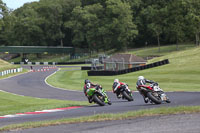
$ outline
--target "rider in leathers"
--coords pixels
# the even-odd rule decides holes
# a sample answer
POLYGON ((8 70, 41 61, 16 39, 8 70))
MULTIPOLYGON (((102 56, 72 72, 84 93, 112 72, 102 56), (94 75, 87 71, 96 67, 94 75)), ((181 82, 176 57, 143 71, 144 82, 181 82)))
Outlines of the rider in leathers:
MULTIPOLYGON (((138 80, 136 84, 136 88, 138 88, 139 85, 146 85, 146 83, 151 83, 149 84, 156 83, 154 81, 145 79, 143 76, 140 76, 139 75, 138 80)), ((148 103, 148 99, 143 93, 139 91, 142 96, 143 96, 145 104, 146 103, 148 103)))
POLYGON ((100 85, 96 84, 91 83, 87 78, 85 81, 85 84, 83 90, 85 95, 88 99, 89 103, 92 103, 92 101, 91 97, 86 94, 88 93, 86 93, 88 89, 92 88, 96 88, 100 85))
POLYGON ((122 82, 119 81, 119 79, 115 79, 113 85, 113 92, 116 93, 117 98, 121 98, 123 96, 120 95, 120 91, 117 91, 122 87, 126 87, 126 84, 122 82))

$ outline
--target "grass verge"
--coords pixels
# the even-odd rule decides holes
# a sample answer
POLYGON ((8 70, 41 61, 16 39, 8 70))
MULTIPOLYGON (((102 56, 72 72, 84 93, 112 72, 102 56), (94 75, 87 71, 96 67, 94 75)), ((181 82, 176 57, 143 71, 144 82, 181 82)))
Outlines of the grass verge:
POLYGON ((137 77, 141 75, 148 79, 153 80, 159 83, 161 88, 165 91, 200 91, 199 85, 200 81, 199 74, 200 76, 200 61, 199 63, 200 57, 200 47, 196 47, 198 48, 190 48, 192 49, 176 52, 172 52, 172 53, 149 61, 149 63, 154 62, 165 59, 169 59, 170 63, 170 64, 162 66, 144 70, 126 74, 122 75, 112 76, 88 76, 86 71, 77 70, 73 71, 59 71, 54 75, 53 75, 47 79, 47 82, 52 85, 61 88, 69 89, 74 90, 82 90, 84 83, 84 79, 88 79, 95 83, 101 84, 105 90, 111 90, 114 79, 117 78, 122 82, 126 82, 129 86, 131 90, 136 90, 136 85, 137 77))
MULTIPOLYGON (((174 52, 177 52, 176 45, 169 45, 165 46, 161 46, 160 48, 160 52, 158 47, 152 47, 140 48, 136 50, 133 50, 135 49, 129 51, 128 53, 137 55, 138 56, 144 57, 153 56, 161 56, 170 54, 174 52)), ((190 49, 195 47, 195 45, 193 44, 181 44, 183 45, 179 45, 178 51, 182 51, 190 49)))
POLYGON ((24 96, 20 96, 0 91, 0 116, 10 114, 22 113, 26 112, 30 112, 38 110, 49 109, 66 107, 73 106, 85 106, 90 104, 88 102, 72 101, 59 100, 47 99, 43 99, 35 98, 24 96))
MULTIPOLYGON (((1 72, 5 70, 14 69, 22 67, 19 65, 13 65, 5 61, 0 59, 0 72, 1 72)), ((0 79, 6 78, 17 75, 23 73, 27 72, 26 68, 25 70, 24 68, 22 72, 12 73, 2 76, 0 76, 0 79)))
POLYGON ((21 66, 18 65, 13 65, 5 61, 0 59, 0 72, 6 70, 18 68, 21 66))
POLYGON ((141 110, 137 111, 133 111, 124 113, 112 114, 99 114, 87 117, 72 118, 68 118, 56 120, 47 121, 31 122, 24 123, 20 124, 16 124, 10 125, 0 128, 0 131, 19 130, 42 127, 52 126, 64 124, 69 124, 85 122, 96 122, 100 121, 119 120, 132 119, 140 117, 153 116, 167 115, 178 114, 197 113, 199 113, 200 111, 200 106, 192 106, 188 107, 184 106, 181 106, 177 107, 166 107, 150 109, 141 110))

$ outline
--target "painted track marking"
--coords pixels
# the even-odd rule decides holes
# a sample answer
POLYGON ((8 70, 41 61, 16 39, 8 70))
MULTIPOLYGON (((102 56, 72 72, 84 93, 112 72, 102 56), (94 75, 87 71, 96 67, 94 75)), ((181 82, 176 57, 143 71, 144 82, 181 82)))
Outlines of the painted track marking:
POLYGON ((29 112, 22 113, 18 113, 13 115, 8 115, 0 116, 0 119, 9 118, 22 117, 23 116, 32 115, 43 114, 56 112, 69 110, 73 109, 82 108, 82 106, 74 106, 70 107, 61 108, 51 109, 39 111, 29 112))

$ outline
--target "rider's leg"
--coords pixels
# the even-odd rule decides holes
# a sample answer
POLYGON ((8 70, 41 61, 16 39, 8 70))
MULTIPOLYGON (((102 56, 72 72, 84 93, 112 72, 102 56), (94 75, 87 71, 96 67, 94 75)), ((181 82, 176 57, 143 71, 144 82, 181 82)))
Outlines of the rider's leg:
POLYGON ((139 91, 140 93, 143 97, 145 103, 148 103, 149 100, 148 97, 146 97, 143 93, 139 91))

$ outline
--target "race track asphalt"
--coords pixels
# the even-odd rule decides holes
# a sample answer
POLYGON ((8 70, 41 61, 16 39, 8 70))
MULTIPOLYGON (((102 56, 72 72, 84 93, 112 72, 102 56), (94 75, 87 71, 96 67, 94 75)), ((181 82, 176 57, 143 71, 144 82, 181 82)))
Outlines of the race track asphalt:
POLYGON ((200 129, 200 114, 179 114, 177 115, 171 115, 148 117, 144 117, 132 119, 124 120, 107 121, 99 122, 87 123, 70 124, 54 126, 37 128, 27 129, 20 131, 12 131, 12 133, 64 133, 114 133, 199 133, 200 129))
MULTIPOLYGON (((156 105, 150 104, 145 104, 141 96, 136 92, 132 92, 135 100, 132 102, 128 102, 124 100, 115 98, 117 96, 109 92, 108 95, 113 103, 111 106, 107 105, 102 107, 95 105, 84 107, 76 109, 57 112, 45 114, 33 115, 29 115, 21 117, 10 118, 0 119, 0 127, 11 124, 31 121, 52 120, 63 118, 67 118, 85 116, 101 113, 117 113, 130 111, 143 109, 163 107, 166 106, 178 106, 183 105, 185 106, 200 105, 200 92, 168 92, 167 94, 173 103, 167 104, 156 105)), ((86 97, 84 96, 83 92, 78 92, 74 91, 64 90, 48 86, 44 81, 46 77, 53 73, 58 69, 54 69, 44 72, 29 72, 25 74, 19 75, 11 78, 0 80, 0 90, 20 95, 42 98, 58 99, 65 100, 87 101, 86 97)), ((39 69, 41 68, 36 68, 39 69)))

